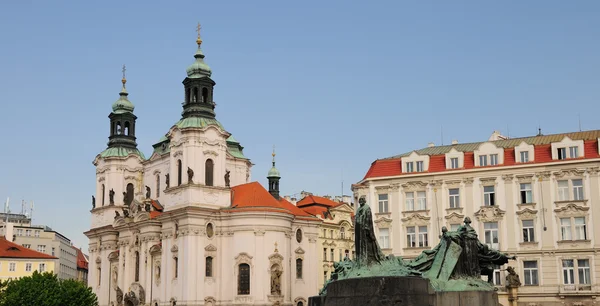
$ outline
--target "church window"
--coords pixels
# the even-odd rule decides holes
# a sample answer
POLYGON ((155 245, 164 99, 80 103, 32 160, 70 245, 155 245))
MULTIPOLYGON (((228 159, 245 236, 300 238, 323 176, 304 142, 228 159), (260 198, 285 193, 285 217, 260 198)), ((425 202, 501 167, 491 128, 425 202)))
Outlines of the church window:
POLYGON ((130 134, 130 124, 129 122, 125 122, 124 129, 124 130, 123 134, 129 136, 130 134))
POLYGON ((101 201, 103 207, 105 203, 105 186, 103 183, 101 187, 102 197, 101 195, 102 203, 101 201))
POLYGON ((117 121, 116 126, 116 133, 117 135, 121 135, 121 125, 120 121, 117 121))
POLYGON ((101 284, 101 268, 100 263, 98 263, 97 274, 97 286, 100 286, 101 284))
POLYGON ((296 259, 296 278, 298 279, 302 279, 303 267, 303 260, 301 258, 297 258, 299 259, 296 259))
POLYGON ((185 102, 188 103, 190 102, 190 90, 189 87, 186 91, 186 93, 185 102))
POLYGON ((205 276, 208 277, 212 277, 212 266, 213 258, 209 256, 207 257, 206 258, 206 269, 205 276))
POLYGON ((160 195, 160 174, 157 174, 156 177, 156 197, 158 198, 160 195))
POLYGON ((197 102, 198 100, 198 88, 194 88, 193 93, 192 103, 193 102, 197 102))
POLYGON ((205 163, 205 185, 208 186, 213 186, 213 173, 214 163, 212 159, 207 159, 205 163))
POLYGON ((139 275, 140 261, 140 257, 139 252, 136 251, 135 254, 135 281, 138 282, 139 282, 139 275))
POLYGON ((174 278, 177 279, 178 277, 178 257, 175 256, 174 259, 174 278))
POLYGON ((341 239, 345 239, 345 229, 343 226, 340 230, 340 237, 341 239))
POLYGON ((239 265, 238 282, 238 295, 249 295, 250 293, 250 266, 247 264, 243 263, 239 265))
POLYGON ((178 185, 179 187, 182 183, 182 164, 181 160, 178 160, 177 163, 177 177, 178 185))
POLYGON ((202 90, 202 101, 203 103, 207 103, 208 101, 208 89, 204 87, 202 90))
POLYGON ((134 195, 134 186, 132 183, 128 183, 127 185, 126 192, 126 202, 125 204, 129 206, 132 203, 134 195))

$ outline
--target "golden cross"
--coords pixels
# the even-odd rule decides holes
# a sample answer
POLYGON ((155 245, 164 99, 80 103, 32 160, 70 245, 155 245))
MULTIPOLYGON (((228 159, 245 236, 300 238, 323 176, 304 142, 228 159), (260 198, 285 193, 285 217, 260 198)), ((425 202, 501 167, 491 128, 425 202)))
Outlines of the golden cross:
POLYGON ((197 28, 198 38, 200 38, 200 34, 201 26, 199 22, 198 23, 197 28))
POLYGON ((125 63, 122 68, 123 78, 124 79, 127 77, 125 76, 126 74, 126 68, 125 63))

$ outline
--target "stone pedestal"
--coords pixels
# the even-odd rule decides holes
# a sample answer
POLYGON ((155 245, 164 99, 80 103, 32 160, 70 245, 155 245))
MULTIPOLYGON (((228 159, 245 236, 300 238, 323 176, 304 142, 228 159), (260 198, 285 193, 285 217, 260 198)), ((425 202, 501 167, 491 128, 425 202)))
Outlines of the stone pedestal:
POLYGON ((309 298, 308 306, 383 306, 390 305, 399 306, 470 306, 475 305, 498 306, 498 298, 496 293, 492 291, 458 291, 436 292, 427 279, 419 277, 367 277, 365 278, 348 279, 332 282, 327 286, 327 296, 317 296, 309 298))

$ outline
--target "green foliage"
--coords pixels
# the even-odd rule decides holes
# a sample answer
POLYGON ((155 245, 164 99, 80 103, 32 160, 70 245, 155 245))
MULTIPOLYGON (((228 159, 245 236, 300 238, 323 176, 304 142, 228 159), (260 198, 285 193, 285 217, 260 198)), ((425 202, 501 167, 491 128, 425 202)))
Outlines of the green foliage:
POLYGON ((7 281, 0 284, 0 306, 97 306, 98 304, 96 295, 92 291, 86 284, 73 280, 59 280, 55 274, 47 272, 42 274, 36 271, 32 276, 7 281))

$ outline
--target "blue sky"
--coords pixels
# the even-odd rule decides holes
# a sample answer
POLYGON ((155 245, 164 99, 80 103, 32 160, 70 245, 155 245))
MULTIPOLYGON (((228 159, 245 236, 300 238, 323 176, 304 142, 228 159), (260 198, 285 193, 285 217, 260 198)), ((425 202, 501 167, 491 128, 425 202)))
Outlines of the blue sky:
POLYGON ((545 134, 578 130, 578 116, 583 130, 600 128, 597 118, 600 111, 600 1, 543 1, 359 1, 14 1, 4 3, 0 12, 0 128, 4 133, 1 158, 0 199, 10 197, 13 211, 20 210, 20 200, 35 201, 34 223, 50 225, 87 250, 87 238, 81 233, 90 227, 90 197, 94 192, 95 171, 92 161, 106 146, 109 128, 108 115, 120 89, 121 65, 126 64, 130 100, 136 105, 138 145, 148 157, 154 144, 180 117, 185 69, 193 60, 196 22, 203 23, 203 50, 214 74, 217 118, 242 144, 254 164, 253 179, 265 184, 273 144, 277 146, 277 164, 282 174, 282 194, 293 194, 306 190, 321 194, 340 194, 342 177, 348 195, 350 184, 361 180, 373 160, 427 146, 427 142, 441 143, 441 126, 446 144, 453 139, 465 142, 486 140, 494 129, 514 137, 535 134, 539 124, 545 134))

